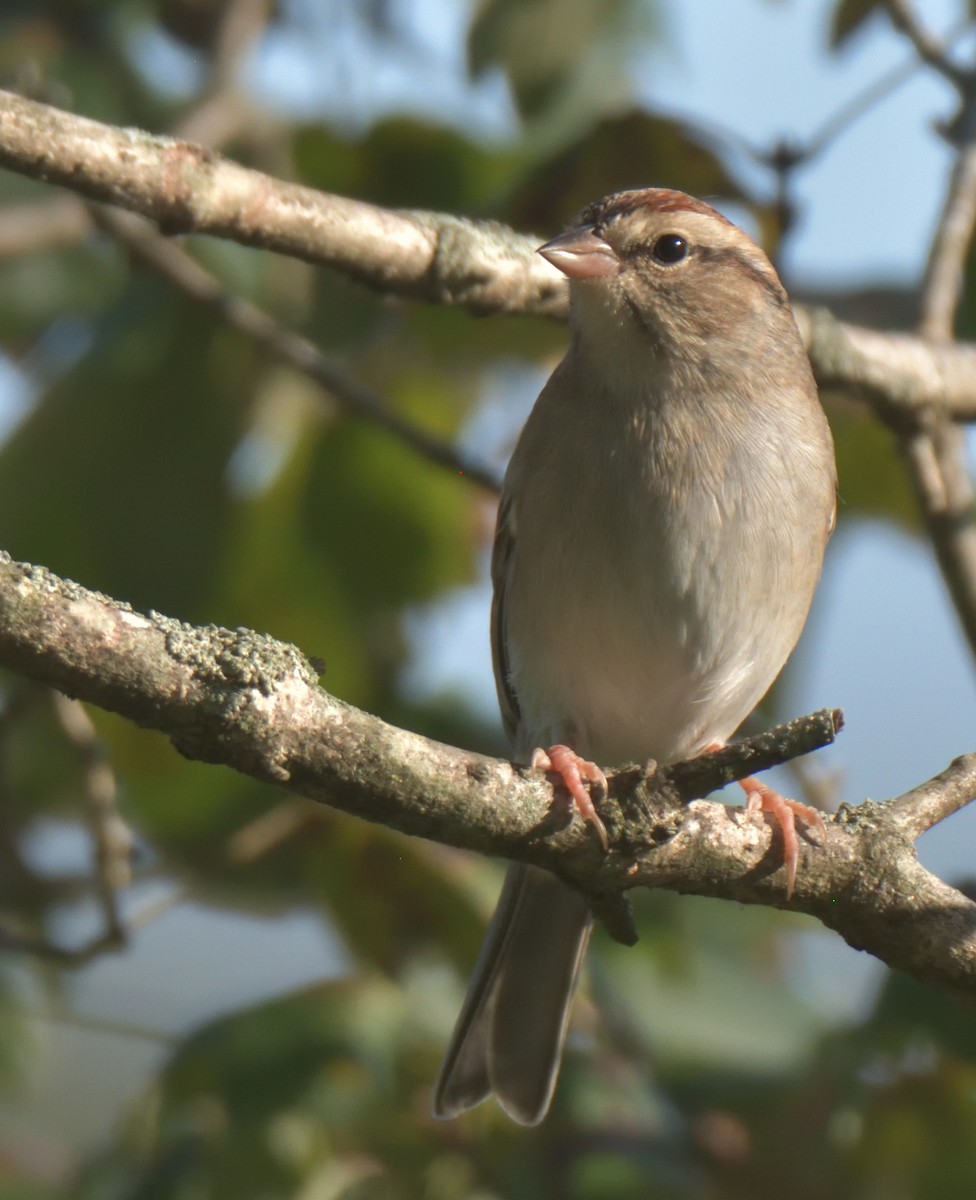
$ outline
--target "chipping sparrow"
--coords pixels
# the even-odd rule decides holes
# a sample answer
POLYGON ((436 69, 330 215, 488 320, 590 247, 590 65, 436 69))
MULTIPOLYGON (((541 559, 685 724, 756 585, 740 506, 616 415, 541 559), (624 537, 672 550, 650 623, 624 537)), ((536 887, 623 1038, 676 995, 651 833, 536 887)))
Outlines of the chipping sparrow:
MULTIPOLYGON (((583 781, 599 788, 603 773, 579 753, 606 763, 677 760, 723 745, 766 692, 800 636, 835 515, 835 470, 830 433, 784 289, 766 256, 744 233, 704 203, 676 191, 648 189, 614 194, 584 210, 578 225, 539 250, 571 280, 571 344, 528 418, 506 474, 494 546, 492 636, 496 680, 504 723, 520 760, 558 772, 600 837, 606 836, 583 781)), ((437 1083, 434 1114, 451 1117, 492 1095, 520 1123, 535 1124, 546 1114, 555 1084, 574 988, 592 922, 584 898, 544 871, 512 865, 437 1083)), ((749 809, 770 811, 782 827, 789 893, 798 861, 793 816, 818 822, 817 814, 748 779, 749 809)))

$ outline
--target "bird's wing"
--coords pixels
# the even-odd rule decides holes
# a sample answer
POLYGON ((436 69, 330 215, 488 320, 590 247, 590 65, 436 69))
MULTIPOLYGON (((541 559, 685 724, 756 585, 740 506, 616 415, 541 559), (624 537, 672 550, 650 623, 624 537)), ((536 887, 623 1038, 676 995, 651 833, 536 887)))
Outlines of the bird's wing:
POLYGON ((519 740, 517 734, 521 718, 518 700, 511 686, 506 633, 506 600, 514 561, 515 547, 514 515, 510 496, 503 494, 500 504, 493 550, 491 571, 493 588, 493 597, 491 613, 491 642, 494 672, 499 705, 504 728, 511 744, 518 745, 519 740))

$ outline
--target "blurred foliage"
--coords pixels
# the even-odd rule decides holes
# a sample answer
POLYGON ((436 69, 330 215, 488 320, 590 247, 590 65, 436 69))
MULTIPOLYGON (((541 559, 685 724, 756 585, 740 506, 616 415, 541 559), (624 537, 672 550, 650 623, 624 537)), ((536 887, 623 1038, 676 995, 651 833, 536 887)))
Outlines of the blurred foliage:
MULTIPOLYGON (((487 0, 481 6, 468 36, 469 62, 475 77, 491 68, 503 70, 522 114, 530 119, 557 106, 566 95, 584 87, 593 74, 588 64, 603 63, 622 65, 633 42, 654 32, 653 5, 625 0, 575 0, 570 7, 560 0, 487 0)), ((587 106, 591 112, 618 95, 622 80, 605 80, 601 96, 587 106)))
MULTIPOLYGON (((874 1012, 840 1033, 819 1029, 801 1002, 794 1000, 795 1045, 787 1059, 754 1054, 739 1038, 751 1022, 759 1036, 778 1000, 764 975, 755 945, 772 945, 758 914, 748 914, 746 937, 729 907, 691 903, 680 921, 683 931, 717 943, 726 934, 725 961, 760 1001, 756 1013, 739 1006, 746 997, 726 992, 725 1053, 687 1053, 697 1034, 721 1035, 718 1024, 700 1025, 717 981, 707 977, 708 950, 686 948, 679 963, 615 951, 609 959, 638 965, 648 1006, 667 1004, 671 1027, 685 1026, 685 1052, 639 1042, 618 1009, 619 997, 637 994, 611 965, 613 997, 597 1022, 581 996, 584 1041, 571 1047, 553 1112, 538 1130, 521 1131, 489 1107, 442 1126, 428 1115, 429 1086, 450 1012, 441 971, 422 957, 394 983, 376 973, 299 992, 217 1021, 187 1039, 130 1115, 116 1145, 86 1162, 71 1182, 72 1198, 208 1196, 227 1200, 275 1195, 459 1199, 466 1196, 600 1198, 749 1199, 778 1196, 785 1185, 801 1200, 833 1196, 910 1196, 925 1200, 965 1195, 976 1164, 971 1131, 976 1103, 976 1070, 968 1010, 901 977, 892 976, 874 1012)), ((672 899, 664 896, 651 914, 659 947, 672 899)))
POLYGON ((843 47, 851 37, 859 32, 870 18, 883 14, 886 6, 884 0, 840 0, 833 8, 830 30, 830 44, 835 49, 843 47))
POLYGON ((853 516, 869 517, 873 515, 897 521, 916 532, 919 527, 918 513, 893 435, 876 421, 863 408, 842 397, 834 397, 830 406, 831 426, 835 436, 838 476, 838 510, 840 519, 849 519, 853 516))
MULTIPOLYGON (((565 145, 560 152, 538 166, 521 182, 511 199, 507 218, 519 227, 544 227, 555 215, 566 223, 595 196, 646 184, 649 177, 664 186, 677 186, 693 194, 749 202, 747 197, 712 150, 700 141, 694 131, 675 120, 661 117, 633 108, 601 119, 565 145)), ((755 204, 757 219, 765 206, 755 204)))
MULTIPOLYGON (((852 37, 860 33, 871 19, 885 19, 887 12, 887 0, 837 0, 832 9, 830 28, 830 46, 835 49, 842 49, 852 37)), ((969 0, 966 4, 957 6, 971 17, 976 15, 976 4, 969 0)))
MULTIPOLYGON (((322 1197, 750 1197, 960 1197, 972 1183, 976 1081, 971 1023, 950 1002, 893 977, 869 1012, 838 1033, 784 984, 780 922, 773 914, 661 895, 639 899, 640 951, 595 942, 591 987, 578 1003, 576 1034, 550 1120, 532 1132, 515 1128, 489 1106, 443 1126, 429 1118, 429 1091, 498 880, 498 869, 283 796, 225 770, 184 762, 161 738, 94 713, 137 847, 137 878, 176 884, 199 903, 238 914, 322 913, 353 963, 348 978, 239 1007, 181 1039, 119 1127, 75 1160, 43 1130, 26 1147, 0 1136, 0 1200, 322 1197)), ((401 682, 413 648, 403 621, 484 577, 492 504, 450 473, 421 461, 389 436, 345 416, 329 398, 140 270, 101 234, 0 259, 0 344, 19 372, 22 409, 0 435, 0 546, 132 602, 191 621, 253 626, 293 641, 322 662, 325 687, 391 720, 454 743, 498 750, 501 734, 468 697, 412 695, 401 682)), ((745 188, 716 147, 688 124, 641 108, 634 69, 651 45, 666 45, 669 4, 647 0, 485 0, 472 4, 464 48, 471 90, 502 80, 511 130, 489 136, 458 114, 417 103, 434 60, 410 5, 225 0, 9 1, 0 8, 0 84, 109 122, 168 130, 207 106, 210 71, 232 43, 253 58, 285 44, 296 73, 328 77, 337 44, 352 56, 352 72, 313 113, 240 80, 224 94, 223 150, 260 169, 380 203, 489 216, 550 234, 599 193, 652 181, 733 202, 763 230, 775 229, 775 209, 745 188), (357 80, 381 60, 411 77, 401 102, 362 116, 357 80)), ((326 272, 224 243, 185 243, 229 286, 307 334, 403 413, 447 438, 465 438, 498 364, 552 363, 565 332, 536 320, 492 319, 387 300, 326 272)), ((21 937, 81 946, 94 914, 87 759, 69 740, 43 690, 4 680, 0 713, 0 914, 21 937), (64 840, 86 847, 80 861, 58 851, 64 840)), ((835 404, 843 521, 864 514, 908 522, 911 510, 890 442, 862 412, 835 404)), ((0 1076, 10 1097, 24 1096, 45 1036, 19 1016, 23 998, 71 1004, 71 975, 55 963, 29 960, 20 973, 0 973, 0 1076)), ((1 174, 0 208, 48 205, 47 188, 1 174)), ((877 3, 837 3, 831 37, 838 46, 866 24, 877 3)), ((221 974, 223 948, 215 945, 207 972, 221 974)), ((515 428, 492 433, 500 457, 515 428)), ((191 966, 178 986, 194 994, 191 966)), ((136 932, 123 972, 143 943, 136 932)))

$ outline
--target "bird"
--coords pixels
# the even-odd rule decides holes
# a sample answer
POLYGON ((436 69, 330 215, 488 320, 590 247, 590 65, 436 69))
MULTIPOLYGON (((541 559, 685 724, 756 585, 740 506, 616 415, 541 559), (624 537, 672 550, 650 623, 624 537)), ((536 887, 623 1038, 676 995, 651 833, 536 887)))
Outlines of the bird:
MULTIPOLYGON (((501 715, 517 761, 556 774, 606 847, 606 832, 594 801, 606 785, 601 764, 685 759, 724 745, 778 677, 805 624, 836 515, 836 470, 831 434, 786 292, 767 256, 746 233, 700 199, 664 187, 614 193, 586 207, 571 228, 538 249, 570 281, 570 346, 536 401, 509 460, 499 505, 492 561, 491 647, 501 715)), ((434 1116, 452 1118, 491 1096, 519 1124, 535 1125, 546 1116, 556 1084, 573 996, 593 923, 585 898, 546 870, 511 863, 434 1089, 434 1116)), ((823 826, 818 813, 749 778, 747 812, 767 811, 782 830, 787 894, 793 889, 798 855, 795 821, 823 826)))

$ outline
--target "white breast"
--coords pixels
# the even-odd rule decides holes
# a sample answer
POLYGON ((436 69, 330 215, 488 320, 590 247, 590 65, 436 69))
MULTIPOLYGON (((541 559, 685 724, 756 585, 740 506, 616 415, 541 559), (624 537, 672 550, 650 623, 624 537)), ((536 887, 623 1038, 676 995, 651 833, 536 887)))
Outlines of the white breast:
POLYGON ((729 737, 769 687, 798 639, 816 583, 832 499, 831 466, 821 463, 816 471, 795 469, 806 454, 824 458, 822 438, 806 447, 787 402, 780 422, 756 422, 744 408, 739 420, 716 429, 713 415, 684 396, 679 404, 635 395, 627 402, 576 386, 581 374, 562 365, 544 391, 522 435, 506 479, 515 533, 503 604, 510 679, 523 718, 519 741, 529 746, 574 736, 578 749, 608 763, 653 758, 666 761, 693 754, 710 741, 729 737), (798 527, 819 528, 820 532, 803 545, 788 531, 798 527))

